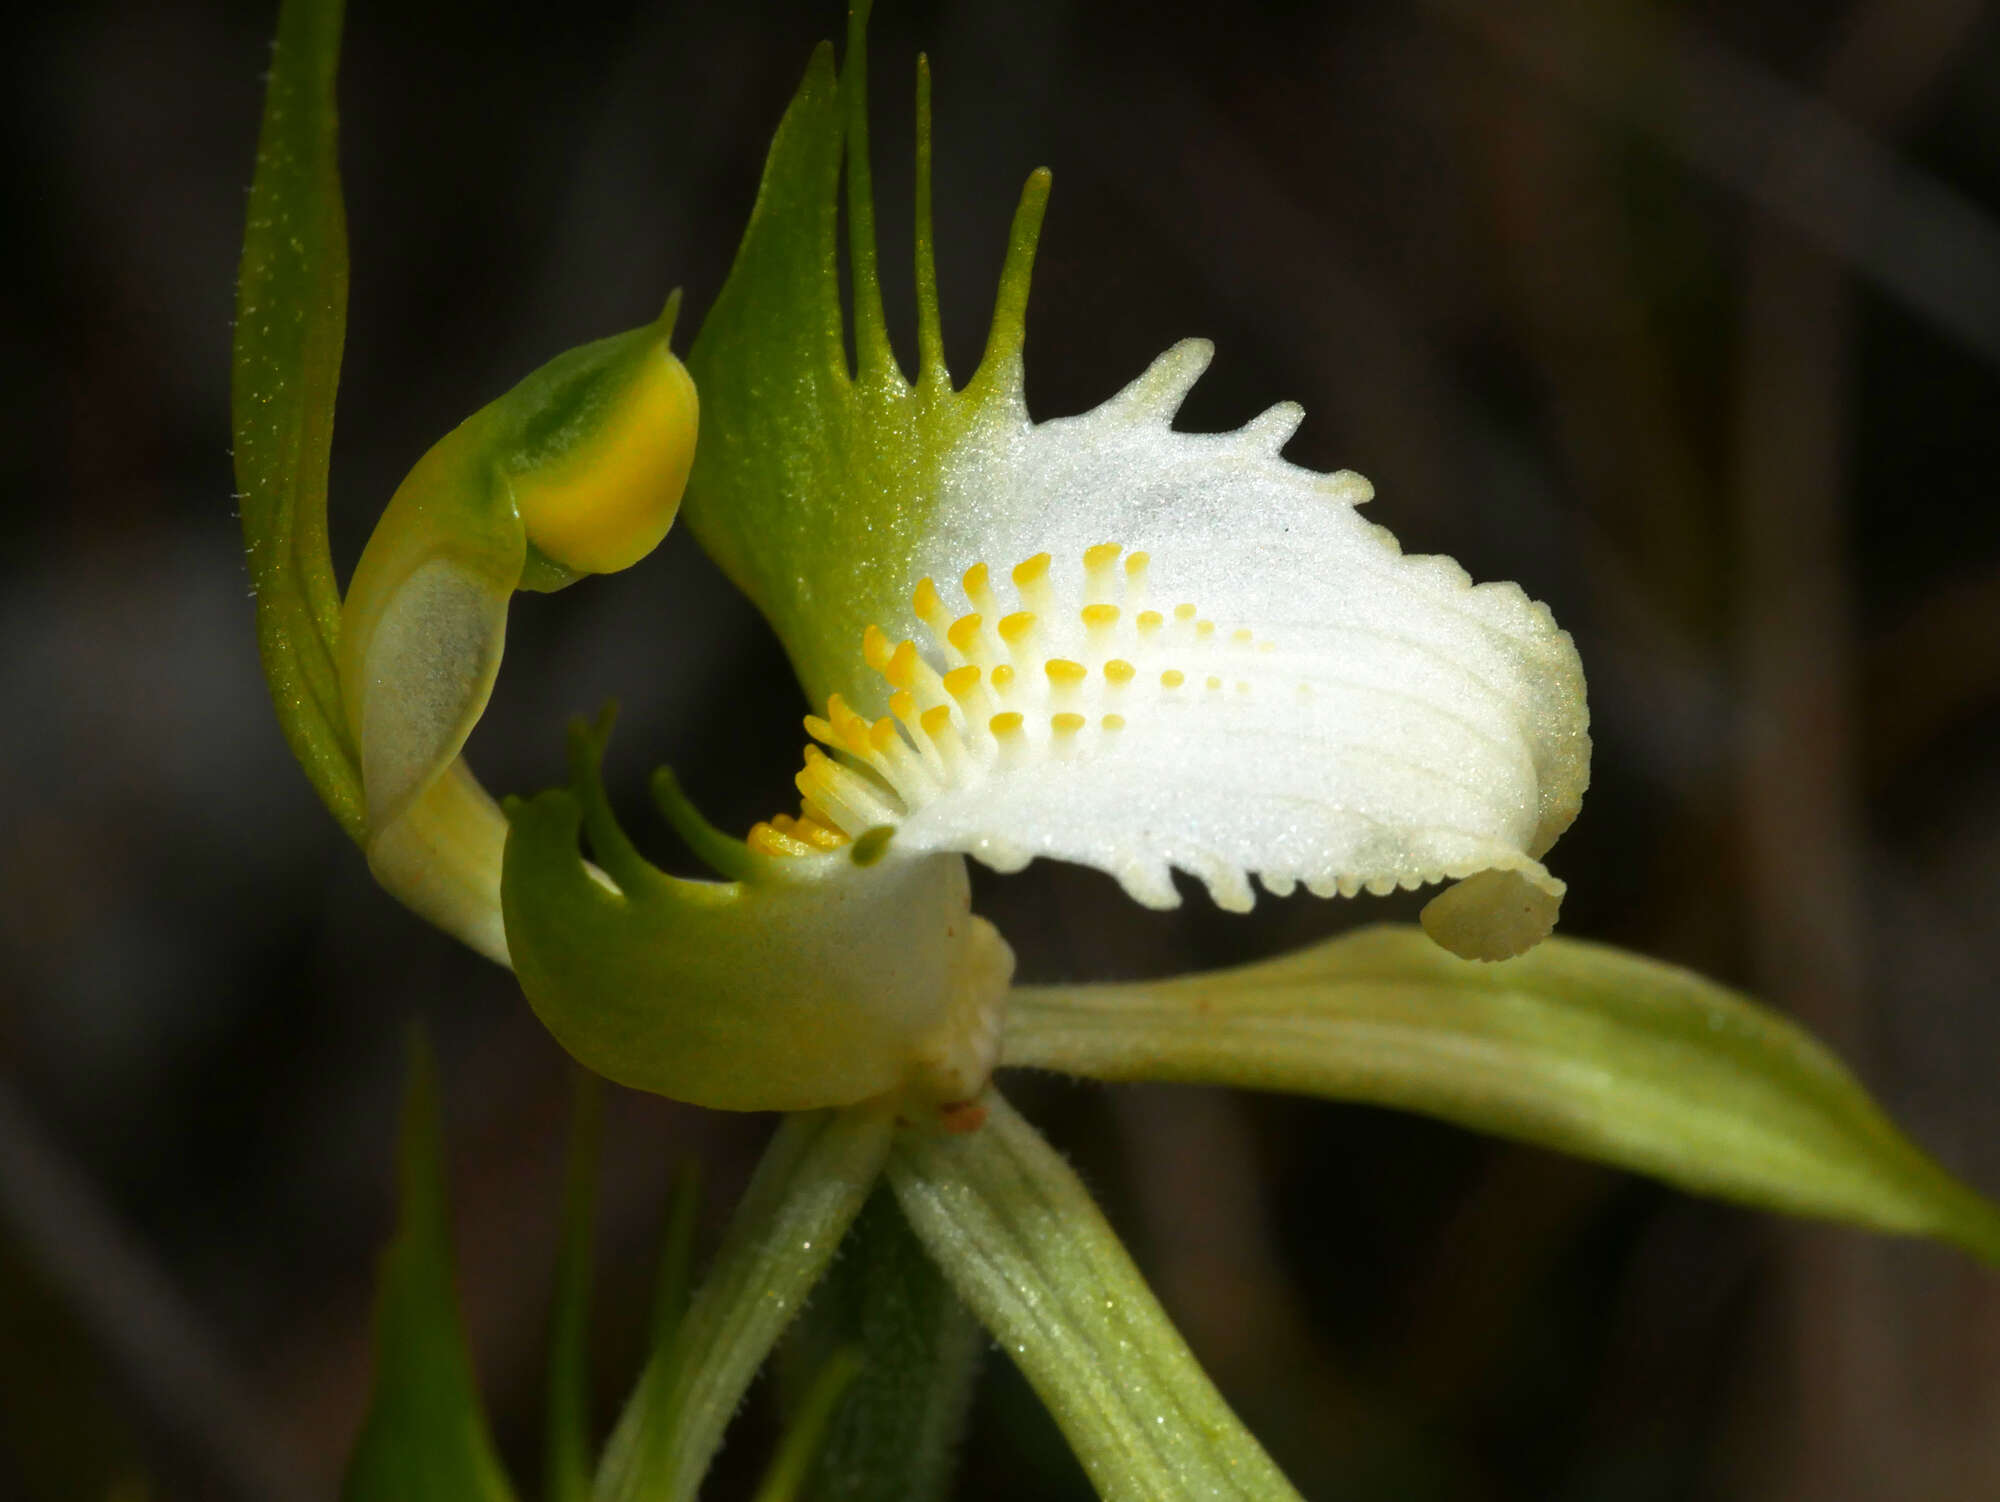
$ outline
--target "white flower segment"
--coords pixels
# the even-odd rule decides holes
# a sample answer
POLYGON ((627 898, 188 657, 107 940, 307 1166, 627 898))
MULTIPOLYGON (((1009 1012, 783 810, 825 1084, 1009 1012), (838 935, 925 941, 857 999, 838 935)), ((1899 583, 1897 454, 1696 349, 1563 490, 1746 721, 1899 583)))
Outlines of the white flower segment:
MULTIPOLYGON (((947 459, 937 523, 911 566, 908 640, 870 630, 866 660, 888 682, 890 715, 870 724, 838 697, 807 727, 848 763, 808 756, 803 821, 761 827, 762 838, 812 847, 892 824, 898 852, 962 851, 1004 871, 1042 855, 1100 867, 1150 907, 1176 904, 1171 867, 1196 875, 1225 909, 1250 908, 1252 873, 1272 892, 1376 893, 1491 872, 1436 901, 1425 922, 1442 944, 1472 958, 1504 958, 1546 935, 1564 889, 1537 861, 1574 816, 1587 778, 1589 745, 1581 669, 1569 637, 1513 584, 1475 586, 1448 558, 1409 557, 1355 510, 1372 492, 1357 475, 1307 472, 1277 457, 1301 414, 1282 406, 1233 434, 1177 434, 1170 420, 1211 353, 1193 340, 1173 349, 1121 395, 1083 417, 1032 425, 1021 403, 998 404, 947 459)), ((854 685, 859 703, 880 703, 879 685, 854 685)))

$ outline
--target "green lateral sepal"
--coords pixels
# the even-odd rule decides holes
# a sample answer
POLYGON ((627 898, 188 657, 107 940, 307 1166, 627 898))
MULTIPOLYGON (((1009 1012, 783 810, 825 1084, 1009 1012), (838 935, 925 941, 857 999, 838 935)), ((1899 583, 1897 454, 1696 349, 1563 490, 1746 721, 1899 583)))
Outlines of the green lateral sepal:
POLYGON ((1521 958, 1484 966, 1448 956, 1414 927, 1384 925, 1360 930, 1272 961, 1158 982, 1024 988, 1014 996, 1005 1061, 1109 1080, 1181 1081, 1280 1090, 1408 1110, 1647 1174, 1689 1190, 1765 1208, 1952 1241, 1989 1262, 2000 1262, 2000 1208, 1958 1181, 1904 1137, 1845 1066, 1794 1023, 1693 972, 1607 946, 1555 938, 1521 958))

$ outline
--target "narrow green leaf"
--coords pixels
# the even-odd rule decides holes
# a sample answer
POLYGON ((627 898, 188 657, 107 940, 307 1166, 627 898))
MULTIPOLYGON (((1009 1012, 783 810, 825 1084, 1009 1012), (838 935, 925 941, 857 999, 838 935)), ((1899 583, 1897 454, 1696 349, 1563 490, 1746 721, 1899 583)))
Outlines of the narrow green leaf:
POLYGON ((963 1298, 1016 1363, 1058 1422, 1101 1496, 1116 1502, 1165 1502, 1181 1498, 1295 1498, 1296 1494, 1211 1385, 1072 1169, 996 1093, 988 1092, 989 1119, 980 1130, 959 1135, 905 1131, 890 1158, 888 1176, 911 1224, 963 1298))
POLYGON ((817 1384, 786 1380, 823 1369, 842 1350, 858 1351, 864 1362, 859 1378, 841 1404, 812 1468, 806 1492, 815 1502, 935 1502, 947 1495, 981 1354, 986 1344, 983 1333, 911 1229, 893 1193, 878 1187, 856 1221, 843 1250, 789 1342, 780 1368, 781 1398, 791 1401, 790 1385, 808 1389, 797 1410, 804 1413, 817 1384))
POLYGON ((545 1502, 587 1502, 593 1465, 590 1412, 589 1339, 594 1229, 602 1132, 602 1086, 597 1077, 579 1068, 572 1071, 574 1099, 563 1212, 563 1227, 551 1323, 544 1462, 545 1502))
POLYGON ((327 546, 326 491, 335 399, 344 338, 348 266, 337 148, 335 85, 342 18, 342 0, 284 0, 273 50, 239 277, 232 373, 234 457, 248 566, 256 599, 260 652, 283 732, 318 793, 352 838, 363 838, 364 818, 358 763, 347 733, 335 664, 340 601, 327 546))
POLYGON ((697 1222, 701 1191, 699 1161, 689 1158, 676 1173, 669 1192, 659 1265, 656 1271, 649 1351, 667 1346, 687 1309, 692 1286, 697 1222))
POLYGON ((457 1306, 449 1243, 436 1084, 430 1054, 420 1035, 413 1038, 399 1149, 400 1221, 379 1268, 375 1319, 376 1369, 372 1402, 343 1484, 343 1502, 502 1502, 513 1497, 491 1442, 457 1306))
POLYGON ((752 1502, 794 1502, 805 1484, 835 1411, 863 1367, 863 1356, 854 1348, 839 1348, 820 1366, 784 1432, 780 1446, 752 1502))
POLYGON ((785 1118, 739 1206, 714 1265, 665 1349, 653 1355, 608 1444, 595 1489, 599 1502, 674 1502, 693 1497, 738 1403, 775 1341, 799 1310, 879 1175, 893 1128, 893 1116, 874 1105, 833 1112, 799 1113, 785 1118))
POLYGON ((1691 972, 1606 946, 1553 938, 1519 959, 1488 965, 1454 959, 1414 928, 1384 926, 1362 930, 1269 963, 1152 984, 1021 988, 1011 998, 1005 1062, 1109 1079, 1203 1082, 1298 1092, 1397 1107, 1653 1175, 1683 1188, 1777 1210, 1950 1240, 1989 1261, 2000 1262, 2000 1210, 1955 1180, 1901 1134, 1836 1058, 1791 1022, 1691 972))

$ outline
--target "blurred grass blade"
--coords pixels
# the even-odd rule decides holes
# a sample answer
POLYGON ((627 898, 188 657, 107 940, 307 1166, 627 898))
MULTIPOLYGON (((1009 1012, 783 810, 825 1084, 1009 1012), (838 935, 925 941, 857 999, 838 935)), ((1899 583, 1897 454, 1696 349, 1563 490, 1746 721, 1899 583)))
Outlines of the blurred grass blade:
POLYGON ((1778 1210, 1953 1241, 1989 1262, 2000 1262, 2000 1210, 1958 1182, 1904 1137, 1832 1055, 1791 1022, 1694 973, 1605 946, 1554 938, 1519 959, 1485 966, 1450 957, 1413 926, 1366 929, 1268 963, 1158 983, 1017 989, 1011 1001, 1005 1061, 1105 1079, 1203 1082, 1305 1093, 1406 1109, 1655 1176, 1683 1188, 1778 1210))
POLYGON ((862 1357, 854 1348, 841 1348, 820 1366, 785 1430, 780 1446, 752 1502, 795 1502, 817 1456, 836 1408, 862 1369, 862 1357))
POLYGON ((419 1035, 412 1043, 399 1149, 400 1213, 398 1229, 380 1262, 375 1319, 376 1373, 370 1408, 343 1484, 343 1502, 499 1502, 512 1496, 490 1439, 457 1307, 449 1246, 436 1083, 428 1049, 419 1035))
POLYGON ((344 336, 348 265, 337 151, 335 84, 342 19, 341 0, 284 0, 273 50, 240 268, 232 366, 234 458, 247 559, 255 596, 261 659, 286 738, 322 798, 352 838, 362 839, 364 814, 358 767, 343 716, 335 666, 339 597, 326 540, 326 490, 334 407, 344 336))
POLYGON ((544 1502, 587 1502, 590 1492, 593 1463, 590 1414, 589 1339, 594 1231, 602 1137, 602 1084, 598 1077, 580 1068, 572 1068, 574 1102, 564 1197, 562 1234, 551 1323, 544 1466, 544 1502))
POLYGON ((1293 1498, 1297 1495, 1220 1397, 1158 1304, 1115 1235, 1070 1167, 994 1092, 988 1092, 989 1120, 979 1131, 954 1136, 909 1131, 900 1136, 889 1164, 889 1178, 911 1224, 963 1298, 1016 1363, 1059 1424, 1101 1496, 1114 1502, 1164 1502, 1185 1498, 1293 1498))
POLYGON ((699 1160, 689 1159, 677 1170, 670 1189, 664 1225, 660 1261, 656 1274, 649 1351, 666 1347, 687 1310, 692 1285, 697 1222, 701 1193, 699 1160))
POLYGON ((835 1112, 797 1113, 785 1118, 738 1207, 717 1259, 664 1350, 655 1351, 607 1446, 595 1493, 600 1502, 681 1502, 694 1496, 728 1421, 777 1338, 799 1310, 879 1175, 893 1127, 893 1116, 879 1107, 861 1106, 835 1112))

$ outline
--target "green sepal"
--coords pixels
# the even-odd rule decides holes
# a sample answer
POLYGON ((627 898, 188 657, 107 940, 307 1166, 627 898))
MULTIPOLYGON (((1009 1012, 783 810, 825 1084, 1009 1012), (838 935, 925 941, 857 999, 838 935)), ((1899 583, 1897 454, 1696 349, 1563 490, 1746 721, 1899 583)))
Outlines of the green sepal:
POLYGON ((1101 1497, 1112 1502, 1193 1502, 1197 1499, 1297 1502, 1298 1495, 1230 1409, 1194 1358, 1073 1170, 995 1091, 984 1096, 989 1118, 979 1130, 953 1135, 914 1129, 898 1134, 886 1174, 913 1228, 958 1292, 1047 1405, 1101 1497))
POLYGON ((437 1088, 429 1050, 419 1033, 412 1039, 399 1146, 400 1224, 379 1265, 375 1317, 376 1369, 370 1407, 342 1484, 343 1502, 507 1502, 513 1495, 497 1459, 480 1399, 457 1304, 449 1242, 437 1088))
POLYGON ((365 834, 360 770, 341 706, 337 667, 340 601, 327 544, 326 501, 331 434, 344 337, 348 271, 345 225, 337 158, 336 80, 342 19, 341 0, 284 0, 274 41, 238 283, 232 366, 234 461, 247 561, 255 597, 260 654, 282 730, 317 792, 346 832, 359 842, 365 834))
POLYGON ((920 70, 916 239, 920 367, 914 385, 900 371, 886 337, 876 262, 866 134, 866 29, 869 6, 851 7, 846 69, 837 77, 831 47, 818 49, 774 137, 757 198, 733 267, 687 361, 702 395, 702 436, 683 511, 701 544, 773 623, 812 702, 821 703, 834 688, 873 695, 873 676, 860 671, 862 631, 876 623, 897 639, 915 627, 901 580, 940 496, 939 465, 976 419, 990 408, 1021 408, 1021 361, 1028 284, 1048 187, 1046 171, 1030 176, 1017 212, 985 355, 968 386, 956 391, 942 358, 930 216, 928 75, 920 70), (857 368, 849 369, 840 298, 837 232, 843 158, 846 162, 857 368))
MULTIPOLYGON (((740 880, 706 881, 668 876, 640 855, 611 812, 599 772, 609 717, 571 730, 572 787, 511 804, 501 888, 507 939, 517 977, 540 1019, 577 1061, 619 1083, 717 1109, 792 1110, 851 1104, 899 1088, 949 1018, 969 936, 976 934, 963 862, 956 855, 859 865, 850 848, 817 856, 773 856, 728 839, 685 808, 673 814, 714 860, 740 873, 740 880), (585 862, 578 841, 587 829, 596 868, 585 862)), ((678 798, 670 779, 655 784, 672 809, 678 798)))
POLYGON ((1017 989, 1011 1000, 1004 1061, 1112 1080, 1185 1081, 1287 1091, 1400 1108, 1640 1172, 1689 1190, 1775 1210, 1952 1241, 1990 1262, 2000 1262, 2000 1209, 1955 1179, 1902 1135, 1837 1059, 1795 1024, 1692 972, 1604 945, 1555 938, 1516 959, 1487 965, 1452 958, 1414 927, 1371 927, 1268 963, 1155 983, 1017 989))

